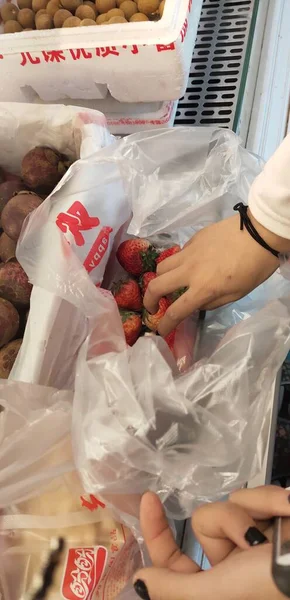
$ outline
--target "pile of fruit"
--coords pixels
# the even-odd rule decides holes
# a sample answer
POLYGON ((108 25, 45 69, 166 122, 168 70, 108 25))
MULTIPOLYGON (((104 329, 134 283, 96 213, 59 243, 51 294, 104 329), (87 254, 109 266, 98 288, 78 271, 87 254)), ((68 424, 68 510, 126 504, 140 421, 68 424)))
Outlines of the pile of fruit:
MULTIPOLYGON (((118 306, 122 321, 126 341, 128 345, 133 346, 139 337, 147 333, 153 334, 157 334, 159 322, 172 302, 176 299, 176 295, 169 297, 160 298, 158 311, 153 315, 146 310, 143 305, 143 298, 150 282, 157 277, 156 270, 158 264, 170 256, 180 251, 180 246, 175 245, 162 251, 161 252, 146 240, 137 238, 122 242, 117 251, 117 259, 128 275, 128 276, 113 285, 111 290, 118 306)), ((176 332, 172 331, 165 339, 170 349, 173 351, 176 332)), ((185 290, 181 290, 176 294, 180 294, 185 290)))
POLYGON ((22 162, 21 176, 12 174, 0 167, 0 224, 1 228, 0 245, 0 378, 7 378, 12 368, 21 344, 28 315, 31 291, 32 287, 25 272, 15 257, 16 246, 25 217, 39 206, 59 181, 69 166, 67 159, 52 149, 44 147, 36 147, 25 155, 22 162))
POLYGON ((85 26, 89 26, 154 20, 159 20, 163 14, 165 0, 95 0, 95 3, 91 0, 18 0, 18 5, 8 2, 2 6, 0 10, 1 18, 4 23, 4 33, 15 33, 23 31, 40 30, 85 26))

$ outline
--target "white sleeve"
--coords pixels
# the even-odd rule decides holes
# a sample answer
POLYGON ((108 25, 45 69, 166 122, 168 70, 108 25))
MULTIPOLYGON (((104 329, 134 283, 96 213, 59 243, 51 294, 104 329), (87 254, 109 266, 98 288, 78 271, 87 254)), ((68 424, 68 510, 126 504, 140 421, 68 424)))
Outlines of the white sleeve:
POLYGON ((252 213, 255 218, 260 224, 273 233, 285 239, 290 239, 290 133, 284 140, 273 156, 266 164, 263 171, 254 182, 250 190, 249 197, 249 206, 252 213))

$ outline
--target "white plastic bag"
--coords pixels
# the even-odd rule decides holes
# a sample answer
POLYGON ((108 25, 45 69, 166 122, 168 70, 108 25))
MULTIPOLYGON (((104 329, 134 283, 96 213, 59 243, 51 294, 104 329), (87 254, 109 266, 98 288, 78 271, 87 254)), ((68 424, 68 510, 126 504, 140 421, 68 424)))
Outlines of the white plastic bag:
POLYGON ((142 564, 139 547, 131 532, 117 521, 99 496, 85 493, 75 469, 70 437, 72 392, 58 392, 52 388, 15 382, 1 382, 0 387, 0 401, 2 409, 0 416, 0 589, 3 600, 19 600, 32 590, 35 580, 39 579, 48 559, 52 539, 63 538, 65 548, 53 577, 53 581, 46 596, 47 600, 57 600, 61 597, 70 600, 88 600, 93 597, 97 600, 105 597, 109 600, 115 600, 130 581, 135 570, 142 564))
MULTIPOLYGON (((122 327, 116 304, 108 292, 96 288, 82 265, 83 259, 76 246, 69 245, 53 222, 46 223, 47 214, 56 214, 57 200, 61 203, 63 190, 54 194, 29 218, 18 247, 18 258, 34 284, 59 296, 59 308, 50 323, 51 338, 46 339, 46 368, 41 370, 40 383, 65 387, 69 371, 74 374, 69 386, 74 389, 73 412, 73 440, 76 463, 86 489, 113 499, 129 524, 137 513, 138 498, 148 488, 155 490, 167 505, 170 514, 176 518, 188 517, 195 502, 217 498, 246 482, 261 466, 267 441, 266 435, 276 374, 290 346, 290 286, 277 274, 248 300, 231 305, 209 317, 210 342, 198 363, 182 375, 178 374, 168 348, 162 339, 140 338, 133 348, 126 348, 122 327), (64 377, 60 376, 59 361, 65 356, 64 377), (130 506, 125 502, 135 494, 135 507, 130 506), (53 247, 50 253, 46 252, 49 238, 53 247), (66 319, 63 327, 61 315, 66 319)), ((207 128, 178 128, 171 130, 133 135, 100 151, 75 167, 79 183, 89 176, 93 188, 95 215, 107 214, 106 225, 111 226, 115 244, 131 210, 133 215, 128 228, 128 234, 147 237, 162 245, 169 239, 183 243, 198 229, 231 214, 233 205, 239 201, 246 202, 250 185, 262 166, 259 160, 242 148, 238 139, 232 132, 207 128), (106 213, 108 181, 118 190, 112 214, 106 213), (116 212, 121 217, 116 225, 116 212)), ((33 340, 30 336, 29 343, 33 352, 33 340)), ((207 323, 203 338, 207 341, 207 323)))

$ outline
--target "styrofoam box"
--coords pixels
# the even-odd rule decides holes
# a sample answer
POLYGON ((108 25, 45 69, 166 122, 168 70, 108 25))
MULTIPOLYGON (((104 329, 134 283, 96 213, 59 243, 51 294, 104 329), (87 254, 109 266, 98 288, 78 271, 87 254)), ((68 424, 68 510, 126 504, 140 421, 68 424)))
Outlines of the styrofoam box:
MULTIPOLYGON (((67 101, 69 100, 60 101, 60 104, 67 104, 76 106, 82 108, 95 110, 104 114, 106 118, 108 128, 111 133, 115 135, 125 135, 150 129, 173 127, 178 101, 143 103, 120 103, 109 95, 105 99, 97 100, 84 100, 67 101)), ((37 104, 42 103, 38 99, 37 104)))
MULTIPOLYGON (((38 98, 50 102, 66 99, 101 99, 106 97, 108 92, 120 102, 147 102, 175 100, 182 96, 186 88, 192 53, 201 11, 202 0, 166 0, 163 18, 159 21, 143 22, 37 31, 0 35, 0 91, 1 101, 31 102, 38 98)), ((1 5, 6 0, 0 0, 1 5)))

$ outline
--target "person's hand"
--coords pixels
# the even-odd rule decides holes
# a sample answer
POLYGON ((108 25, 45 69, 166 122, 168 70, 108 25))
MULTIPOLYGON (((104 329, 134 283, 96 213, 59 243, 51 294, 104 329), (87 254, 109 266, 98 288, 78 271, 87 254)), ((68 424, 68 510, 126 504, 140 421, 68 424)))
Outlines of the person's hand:
MULTIPOLYGON (((158 309, 158 303, 160 298, 181 288, 189 288, 168 309, 159 326, 159 333, 165 336, 190 314, 197 310, 210 310, 237 300, 244 296, 267 279, 279 267, 279 260, 253 240, 246 230, 240 231, 240 215, 235 216, 205 228, 196 234, 180 252, 161 262, 158 266, 157 273, 158 277, 150 282, 144 298, 145 308, 151 313, 155 313, 158 309)), ((250 215, 251 220, 261 236, 271 247, 280 252, 286 252, 290 250, 290 242, 278 237, 264 228, 250 215)))
POLYGON ((228 502, 221 502, 203 506, 193 513, 192 524, 194 533, 212 566, 210 570, 202 572, 196 563, 182 553, 175 541, 157 496, 149 492, 143 496, 141 506, 141 524, 144 538, 154 567, 139 571, 134 578, 134 586, 138 596, 146 600, 285 600, 285 596, 280 593, 271 577, 272 529, 272 516, 290 516, 289 491, 273 486, 267 486, 250 490, 245 489, 234 493, 228 502))

